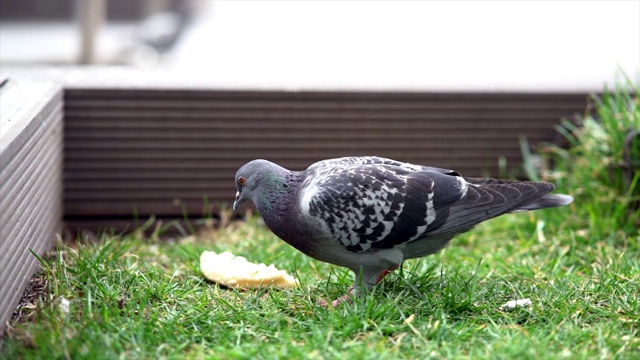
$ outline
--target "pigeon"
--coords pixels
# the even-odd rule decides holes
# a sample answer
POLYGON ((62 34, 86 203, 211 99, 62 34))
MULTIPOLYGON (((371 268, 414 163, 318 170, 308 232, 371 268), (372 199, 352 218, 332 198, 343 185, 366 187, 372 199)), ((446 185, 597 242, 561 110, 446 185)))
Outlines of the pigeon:
POLYGON ((360 293, 372 288, 388 273, 398 268, 405 260, 427 256, 444 248, 452 238, 471 229, 481 222, 505 214, 567 205, 574 200, 570 195, 548 194, 556 187, 551 183, 464 177, 456 171, 413 164, 375 156, 360 157, 343 157, 316 162, 303 171, 291 171, 267 160, 259 159, 248 162, 237 171, 235 178, 237 190, 233 210, 248 200, 254 203, 268 228, 281 239, 305 254, 318 260, 350 269, 355 275, 354 289, 360 293))

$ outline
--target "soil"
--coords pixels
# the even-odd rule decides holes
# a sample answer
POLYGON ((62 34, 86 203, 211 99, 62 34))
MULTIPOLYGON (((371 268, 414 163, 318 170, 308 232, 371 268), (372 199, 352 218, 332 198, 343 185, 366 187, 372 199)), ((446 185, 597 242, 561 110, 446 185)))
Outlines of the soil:
POLYGON ((38 272, 31 277, 15 310, 11 318, 8 322, 6 332, 10 334, 16 324, 30 321, 38 304, 40 298, 45 298, 48 291, 47 280, 38 272))

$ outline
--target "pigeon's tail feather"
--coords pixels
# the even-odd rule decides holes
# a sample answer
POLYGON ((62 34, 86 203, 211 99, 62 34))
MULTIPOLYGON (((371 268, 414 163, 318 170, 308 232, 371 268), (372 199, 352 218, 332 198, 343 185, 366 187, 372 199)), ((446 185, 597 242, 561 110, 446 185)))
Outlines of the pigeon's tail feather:
POLYGON ((574 199, 568 195, 553 195, 547 194, 555 188, 553 184, 542 182, 524 182, 483 179, 473 179, 469 184, 467 195, 459 202, 451 206, 447 220, 440 228, 433 230, 432 235, 441 234, 455 234, 467 231, 479 223, 506 213, 532 210, 567 205, 574 199))
POLYGON ((520 207, 516 209, 512 210, 512 212, 528 211, 553 207, 557 207, 564 206, 570 204, 574 200, 572 196, 563 194, 548 194, 543 197, 539 199, 520 207))

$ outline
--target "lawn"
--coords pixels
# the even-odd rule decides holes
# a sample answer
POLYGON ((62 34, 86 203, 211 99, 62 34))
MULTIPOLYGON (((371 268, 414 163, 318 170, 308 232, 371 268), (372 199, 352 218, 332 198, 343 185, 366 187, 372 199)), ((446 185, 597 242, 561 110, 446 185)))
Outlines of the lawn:
MULTIPOLYGON (((558 184, 560 192, 573 194, 576 201, 567 207, 507 215, 490 221, 453 240, 450 246, 437 255, 405 262, 401 270, 390 275, 369 294, 335 308, 319 306, 317 302, 342 296, 353 282, 351 272, 307 258, 271 234, 256 215, 218 227, 200 226, 201 231, 187 232, 172 222, 155 228, 150 234, 139 231, 127 235, 103 234, 96 242, 62 243, 41 261, 43 266, 33 280, 45 290, 22 305, 20 321, 11 326, 0 352, 0 358, 138 359, 424 359, 482 358, 557 359, 640 359, 640 212, 637 207, 639 174, 629 178, 620 161, 628 128, 640 129, 640 101, 623 90, 615 90, 593 100, 596 115, 583 118, 584 127, 574 128, 568 123, 563 129, 573 146, 568 150, 550 146, 538 150, 549 165, 539 176, 558 184), (301 286, 287 290, 231 290, 206 281, 199 270, 199 256, 203 250, 229 251, 255 262, 271 263, 297 276, 301 286), (531 305, 507 309, 500 306, 514 299, 531 299, 531 305), (167 235, 180 229, 183 235, 167 235)), ((637 141, 630 150, 635 160, 640 153, 637 141)))

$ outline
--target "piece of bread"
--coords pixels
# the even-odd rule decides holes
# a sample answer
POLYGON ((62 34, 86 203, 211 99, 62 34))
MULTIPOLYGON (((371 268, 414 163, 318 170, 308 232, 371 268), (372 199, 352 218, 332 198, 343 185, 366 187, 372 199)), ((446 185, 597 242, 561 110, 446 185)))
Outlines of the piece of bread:
POLYGON ((236 256, 228 252, 218 254, 212 251, 206 251, 201 254, 200 261, 200 268, 205 277, 210 280, 228 287, 244 289, 261 288, 272 286, 280 288, 291 288, 298 285, 297 280, 283 270, 279 270, 273 265, 257 264, 250 262, 245 258, 241 256, 236 256))

